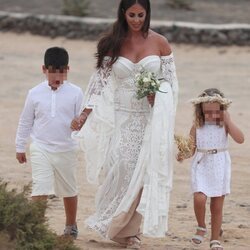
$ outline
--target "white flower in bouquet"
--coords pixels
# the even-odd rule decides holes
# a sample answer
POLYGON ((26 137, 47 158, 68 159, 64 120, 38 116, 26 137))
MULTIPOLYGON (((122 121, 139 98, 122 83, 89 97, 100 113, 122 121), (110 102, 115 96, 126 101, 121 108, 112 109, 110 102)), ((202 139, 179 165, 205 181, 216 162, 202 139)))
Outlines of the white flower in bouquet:
MULTIPOLYGON (((161 79, 157 79, 155 73, 146 71, 143 67, 140 71, 140 73, 135 75, 135 81, 137 88, 136 95, 137 99, 140 99, 146 96, 153 94, 157 91, 162 92, 159 90, 160 86, 160 80, 163 80, 161 79)), ((167 93, 165 92, 163 92, 163 93, 167 93)))
POLYGON ((143 81, 145 84, 150 82, 150 78, 145 77, 144 76, 143 81))

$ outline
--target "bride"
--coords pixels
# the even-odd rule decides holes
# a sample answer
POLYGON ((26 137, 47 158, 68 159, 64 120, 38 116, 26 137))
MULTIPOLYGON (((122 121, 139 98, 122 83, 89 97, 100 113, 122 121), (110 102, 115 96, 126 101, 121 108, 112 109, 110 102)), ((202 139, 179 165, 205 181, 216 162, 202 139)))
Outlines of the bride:
POLYGON ((173 140, 174 123, 177 100, 178 87, 173 56, 167 40, 162 36, 150 29, 150 0, 121 0, 118 9, 118 18, 111 31, 103 36, 98 43, 97 52, 97 70, 91 77, 86 94, 84 109, 80 116, 72 121, 71 127, 74 131, 72 136, 80 141, 81 147, 85 153, 86 161, 87 178, 90 183, 99 183, 99 175, 104 176, 101 181, 96 196, 96 212, 86 220, 86 224, 106 238, 120 243, 128 248, 135 249, 140 248, 140 239, 142 216, 144 221, 142 231, 146 235, 156 237, 164 237, 167 227, 169 199, 172 182, 173 140), (136 96, 135 74, 139 72, 142 67, 149 72, 154 72, 158 78, 164 79, 161 84, 160 92, 138 100, 136 96))

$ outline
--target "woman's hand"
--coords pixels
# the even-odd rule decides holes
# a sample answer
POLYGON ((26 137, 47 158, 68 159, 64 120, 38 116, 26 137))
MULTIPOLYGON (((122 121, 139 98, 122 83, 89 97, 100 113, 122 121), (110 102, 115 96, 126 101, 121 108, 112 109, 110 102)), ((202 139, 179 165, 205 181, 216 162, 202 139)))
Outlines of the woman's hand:
POLYGON ((151 94, 147 96, 147 99, 149 103, 151 106, 152 108, 154 106, 155 96, 155 94, 151 94))
POLYGON ((80 116, 75 118, 72 120, 70 128, 74 131, 79 131, 82 127, 86 121, 88 116, 87 114, 83 112, 80 116))

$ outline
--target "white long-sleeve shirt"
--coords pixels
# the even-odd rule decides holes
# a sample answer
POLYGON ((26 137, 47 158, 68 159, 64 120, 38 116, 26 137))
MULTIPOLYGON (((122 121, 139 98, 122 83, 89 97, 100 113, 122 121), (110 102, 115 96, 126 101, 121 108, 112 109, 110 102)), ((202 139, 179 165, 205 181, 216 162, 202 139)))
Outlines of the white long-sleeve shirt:
POLYGON ((75 85, 66 81, 56 90, 52 90, 50 86, 48 86, 48 81, 44 81, 30 90, 27 96, 23 111, 22 111, 18 126, 16 137, 16 152, 25 152, 25 150, 29 137, 31 137, 32 141, 38 144, 49 152, 64 152, 76 149, 78 144, 71 138, 71 131, 70 127, 72 119, 79 115, 79 114, 83 100, 83 93, 81 89, 75 85))

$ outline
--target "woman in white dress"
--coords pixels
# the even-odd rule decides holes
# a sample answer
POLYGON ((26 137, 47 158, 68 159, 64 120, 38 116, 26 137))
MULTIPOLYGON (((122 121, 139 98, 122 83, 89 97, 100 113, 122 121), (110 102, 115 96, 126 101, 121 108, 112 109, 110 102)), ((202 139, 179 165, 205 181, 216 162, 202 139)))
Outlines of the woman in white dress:
MULTIPOLYGON (((244 137, 241 131, 230 118, 227 108, 231 101, 225 98, 223 93, 214 88, 204 90, 198 98, 191 100, 195 107, 195 121, 190 133, 195 143, 192 154, 195 154, 192 163, 191 173, 192 177, 192 191, 194 195, 194 210, 198 224, 196 233, 191 240, 194 246, 199 246, 203 241, 207 231, 205 219, 206 205, 207 196, 211 198, 210 206, 211 214, 211 229, 210 250, 219 250, 223 249, 220 243, 219 238, 223 232, 221 228, 222 222, 222 214, 224 199, 225 195, 230 194, 231 164, 230 156, 228 150, 228 133, 237 143, 243 143, 244 137)), ((177 158, 180 161, 187 157, 182 157, 180 152, 177 158)))
POLYGON ((73 137, 80 140, 81 146, 85 153, 86 161, 87 178, 90 183, 98 183, 98 177, 101 171, 103 177, 96 195, 96 212, 86 220, 87 225, 99 233, 104 237, 120 243, 129 248, 140 248, 140 228, 142 217, 144 217, 143 232, 147 236, 164 237, 167 229, 167 225, 170 190, 172 186, 173 136, 175 113, 177 101, 178 86, 175 69, 173 54, 167 41, 164 37, 149 29, 150 23, 150 0, 122 0, 119 5, 118 18, 111 31, 103 36, 98 43, 97 52, 97 69, 90 79, 83 111, 80 117, 72 121, 71 128, 78 131, 73 132, 73 137), (148 71, 155 73, 158 78, 164 79, 161 84, 161 92, 146 97, 139 100, 136 97, 135 75, 140 71, 141 67, 148 71))

